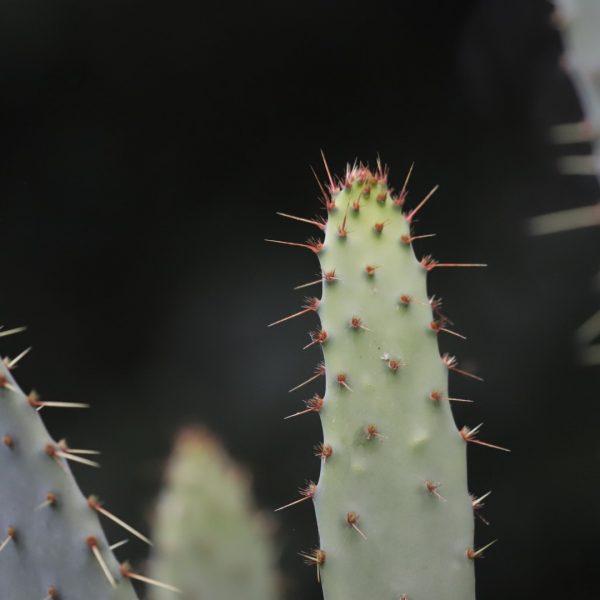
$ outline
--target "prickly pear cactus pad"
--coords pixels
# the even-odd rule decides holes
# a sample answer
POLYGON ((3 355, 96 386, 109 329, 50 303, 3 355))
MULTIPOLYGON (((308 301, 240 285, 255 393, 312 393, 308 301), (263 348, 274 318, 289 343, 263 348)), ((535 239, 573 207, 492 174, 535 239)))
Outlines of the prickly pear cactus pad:
MULTIPOLYGON (((203 429, 188 429, 180 435, 168 467, 166 488, 161 495, 157 510, 155 530, 156 544, 153 559, 153 573, 158 580, 177 581, 186 600, 274 600, 277 596, 278 577, 274 565, 276 561, 268 524, 253 509, 248 478, 233 464, 217 441, 203 429)), ((152 600, 171 600, 172 594, 155 587, 151 596, 152 600)))
POLYGON ((429 256, 417 261, 411 244, 416 237, 410 226, 436 188, 412 210, 405 213, 406 183, 398 195, 393 195, 387 183, 387 172, 379 165, 375 173, 363 166, 349 167, 343 180, 334 181, 331 175, 324 196, 329 220, 312 222, 325 231, 324 241, 307 244, 318 255, 322 271, 322 297, 308 302, 307 307, 319 313, 321 328, 310 333, 309 347, 322 347, 325 361, 319 373, 325 378, 325 397, 308 401, 305 413, 319 412, 325 437, 318 451, 322 464, 319 482, 303 489, 300 500, 312 498, 317 518, 321 547, 303 554, 307 562, 316 566, 326 600, 473 600, 475 596, 473 559, 482 554, 473 548, 474 504, 467 488, 466 445, 476 441, 477 429, 456 429, 448 395, 448 370, 469 377, 477 377, 458 368, 455 357, 439 355, 438 335, 458 335, 440 311, 440 303, 427 295, 427 272, 437 268, 485 266, 478 264, 439 263, 429 256))
MULTIPOLYGON (((122 543, 110 546, 99 523, 99 515, 115 522, 130 534, 150 544, 142 534, 107 510, 98 499, 92 496, 86 499, 79 489, 68 463, 78 463, 83 467, 99 467, 93 450, 70 448, 64 440, 57 442, 51 438, 40 417, 40 410, 87 408, 87 404, 42 400, 34 391, 27 395, 21 391, 11 372, 29 350, 12 359, 6 358, 0 362, 0 477, 3 483, 0 487, 0 599, 5 600, 137 600, 130 579, 135 579, 156 585, 163 585, 133 571, 125 564, 119 565, 111 550, 122 543)), ((0 338, 20 331, 16 330, 0 330, 0 338)))
POLYGON ((97 513, 81 493, 66 460, 78 460, 87 464, 88 460, 75 451, 71 454, 64 444, 55 442, 49 435, 36 409, 54 404, 42 402, 34 393, 28 396, 21 391, 8 368, 11 362, 6 360, 0 363, 0 422, 2 441, 0 448, 0 476, 3 483, 0 487, 0 535, 3 539, 0 554, 0 597, 4 600, 44 599, 77 600, 134 600, 136 596, 129 581, 120 575, 120 569, 100 526, 97 513))

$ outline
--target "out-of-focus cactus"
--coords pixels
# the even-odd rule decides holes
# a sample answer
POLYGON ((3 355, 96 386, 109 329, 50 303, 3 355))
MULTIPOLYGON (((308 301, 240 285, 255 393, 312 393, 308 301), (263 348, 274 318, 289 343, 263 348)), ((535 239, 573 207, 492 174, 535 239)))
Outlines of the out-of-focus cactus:
MULTIPOLYGON (((562 158, 558 166, 562 172, 569 175, 591 176, 600 179, 600 42, 598 35, 600 24, 600 3, 596 0, 555 0, 554 24, 561 31, 564 45, 563 66, 571 78, 579 97, 584 117, 581 122, 556 125, 551 132, 554 141, 561 144, 590 143, 592 153, 584 155, 569 155, 562 158)), ((531 231, 537 235, 552 234, 591 226, 600 225, 600 189, 596 189, 596 199, 587 206, 568 209, 539 216, 531 220, 531 231)), ((576 333, 582 361, 586 364, 600 364, 600 344, 594 343, 600 335, 600 311, 583 324, 576 333)))
MULTIPOLYGON (((154 533, 156 542, 152 564, 153 576, 160 580, 176 581, 186 600, 274 600, 277 596, 278 579, 274 565, 275 559, 270 532, 271 524, 253 510, 248 476, 234 465, 214 438, 203 429, 187 429, 179 437, 167 469, 167 481, 158 503, 154 533)), ((171 600, 173 595, 156 588, 151 595, 152 600, 171 600)))
POLYGON ((303 554, 308 563, 315 565, 327 600, 401 599, 472 600, 476 597, 473 562, 486 548, 473 548, 474 512, 480 505, 467 491, 466 448, 468 442, 486 444, 477 439, 479 427, 456 429, 450 405, 448 371, 479 380, 477 376, 459 369, 454 357, 439 354, 437 335, 459 335, 441 311, 439 300, 427 296, 427 273, 438 268, 486 266, 478 264, 441 263, 427 256, 417 261, 411 242, 423 236, 413 234, 412 223, 436 188, 409 212, 403 212, 407 183, 395 197, 387 185, 387 172, 379 165, 375 173, 363 166, 348 168, 344 180, 334 181, 330 174, 324 201, 329 213, 327 222, 317 219, 311 222, 326 233, 323 242, 314 240, 304 245, 319 256, 322 274, 322 297, 308 300, 303 313, 317 312, 321 322, 306 347, 322 347, 325 360, 308 382, 323 375, 326 387, 325 397, 314 396, 298 414, 319 412, 325 438, 317 451, 323 462, 318 484, 310 483, 293 504, 312 499, 315 507, 321 547, 303 554))
MULTIPOLYGON (((120 567, 100 526, 98 514, 116 519, 93 498, 86 499, 79 489, 67 462, 76 462, 91 466, 98 466, 88 455, 89 451, 68 448, 65 442, 57 442, 51 438, 40 417, 39 409, 86 407, 81 404, 42 401, 34 392, 26 396, 21 390, 10 372, 18 360, 6 359, 0 363, 0 482, 0 597, 4 600, 135 600, 136 596, 127 575, 137 576, 120 567)), ((0 336, 10 333, 2 331, 0 336)))

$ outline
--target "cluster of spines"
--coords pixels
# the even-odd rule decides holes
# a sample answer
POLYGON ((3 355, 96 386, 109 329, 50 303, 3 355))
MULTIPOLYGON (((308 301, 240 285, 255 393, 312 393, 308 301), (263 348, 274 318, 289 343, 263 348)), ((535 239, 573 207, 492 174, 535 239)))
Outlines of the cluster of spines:
MULTIPOLYGON (((324 186, 315 174, 321 193, 321 202, 329 214, 344 209, 344 215, 337 229, 337 236, 341 243, 351 234, 348 223, 348 210, 358 213, 361 209, 361 201, 370 201, 374 187, 380 189, 375 199, 380 205, 390 201, 401 212, 408 226, 408 233, 401 236, 398 242, 411 248, 415 240, 432 237, 436 234, 413 235, 411 227, 415 217, 437 190, 437 185, 411 210, 404 212, 408 192, 407 187, 412 171, 412 165, 399 193, 395 195, 388 185, 388 172, 378 160, 375 173, 363 165, 348 166, 344 179, 334 180, 323 155, 328 181, 324 186), (336 199, 344 189, 351 190, 355 184, 363 189, 358 199, 344 207, 338 207, 336 199)), ((441 311, 441 300, 433 297, 418 301, 408 294, 399 294, 397 306, 406 308, 415 302, 429 306, 434 314, 428 328, 435 334, 443 332, 465 339, 462 335, 449 328, 451 322, 441 311)), ((343 276, 334 265, 323 268, 319 278, 295 287, 300 289, 320 284, 324 287, 337 284, 343 276)), ((318 314, 321 301, 318 297, 308 297, 301 310, 273 322, 268 326, 278 325, 311 312, 318 314)), ((441 263, 429 256, 424 256, 419 262, 426 272, 439 268, 470 267, 483 267, 487 265, 476 263, 441 263)), ((275 510, 281 510, 314 499, 319 485, 311 480, 299 490, 299 497, 275 510)), ((327 557, 325 548, 316 548, 308 552, 299 553, 308 564, 316 567, 318 580, 327 557)), ((457 432, 465 443, 473 443, 505 451, 508 449, 478 439, 477 435, 482 425, 472 428, 464 427, 457 432)), ((313 412, 320 413, 325 403, 324 397, 317 394, 305 401, 305 408, 284 417, 288 419, 313 412)), ((304 248, 318 255, 326 248, 320 239, 311 238, 305 244, 278 240, 266 240, 279 244, 304 248)), ((482 381, 478 376, 459 368, 455 357, 445 354, 440 358, 448 370, 470 378, 482 381)), ((293 392, 327 375, 325 362, 319 362, 311 376, 288 391, 293 392)), ((344 522, 366 541, 367 537, 359 525, 360 515, 353 511, 348 511, 343 518, 344 522)), ((304 348, 327 344, 329 333, 322 328, 309 332, 311 340, 304 348)), ((362 435, 367 442, 385 437, 376 423, 365 423, 362 435)), ((281 216, 315 226, 322 231, 326 230, 327 221, 321 218, 309 219, 279 212, 281 216)), ((315 455, 320 458, 323 464, 333 455, 334 449, 330 444, 323 442, 315 446, 315 455)), ((346 372, 336 372, 329 380, 351 392, 352 388, 349 376, 346 372)), ((381 358, 390 370, 395 373, 405 366, 401 358, 384 354, 381 358)), ((437 403, 443 401, 472 402, 467 399, 450 397, 435 389, 429 393, 429 400, 437 403)), ((425 479, 423 486, 426 492, 445 503, 445 498, 439 492, 440 483, 425 479)), ((369 327, 358 314, 348 317, 348 327, 356 331, 369 331, 369 327)), ((479 512, 491 491, 479 497, 471 496, 471 502, 474 515, 487 524, 479 512)), ((472 560, 479 557, 493 544, 495 540, 479 548, 469 547, 465 549, 466 558, 472 560)), ((363 268, 366 278, 375 278, 379 265, 366 264, 363 268)), ((373 234, 382 235, 387 221, 376 221, 373 225, 373 234)), ((401 594, 401 600, 408 600, 408 594, 401 594)))
MULTIPOLYGON (((104 536, 81 531, 81 548, 87 548, 96 561, 109 587, 106 592, 106 598, 110 595, 108 590, 122 588, 125 583, 132 579, 178 592, 176 587, 146 577, 133 571, 127 562, 120 563, 118 575, 114 573, 109 563, 113 560, 112 552, 129 541, 125 540, 109 545, 104 536)), ((13 359, 5 357, 0 364, 0 397, 2 390, 6 390, 31 407, 32 411, 31 418, 36 419, 42 423, 39 413, 46 408, 75 409, 89 408, 89 404, 76 402, 43 401, 35 390, 26 395, 20 390, 11 373, 32 348, 28 348, 13 359)), ((56 442, 51 439, 42 425, 47 440, 40 446, 40 454, 55 462, 64 474, 63 485, 71 485, 72 476, 68 465, 69 461, 92 467, 100 467, 99 463, 86 457, 100 454, 95 450, 69 447, 65 439, 56 442)), ((105 508, 96 496, 88 496, 86 503, 91 515, 102 515, 150 546, 151 542, 147 537, 105 508)), ((18 523, 11 523, 6 528, 5 537, 0 544, 0 560, 11 544, 18 547, 27 541, 18 523)), ((46 510, 53 511, 59 514, 62 508, 61 492, 55 488, 47 491, 34 508, 34 512, 46 510)), ((5 421, 1 440, 7 451, 17 456, 21 449, 21 438, 11 430, 11 424, 5 421)), ((40 594, 40 600, 52 600, 67 599, 72 597, 69 591, 56 584, 48 587, 44 596, 40 594)), ((0 327, 0 338, 23 332, 24 327, 7 330, 0 327)), ((63 572, 56 574, 58 579, 65 579, 64 574, 70 569, 69 565, 65 564, 63 572)), ((43 565, 27 564, 25 569, 30 572, 43 565)), ((124 592, 134 597, 130 585, 124 592)), ((60 539, 61 532, 55 532, 52 536, 60 539)), ((0 401, 6 402, 8 398, 4 397, 0 401)), ((76 492, 80 493, 74 482, 76 492)), ((18 595, 19 590, 12 590, 18 595)))

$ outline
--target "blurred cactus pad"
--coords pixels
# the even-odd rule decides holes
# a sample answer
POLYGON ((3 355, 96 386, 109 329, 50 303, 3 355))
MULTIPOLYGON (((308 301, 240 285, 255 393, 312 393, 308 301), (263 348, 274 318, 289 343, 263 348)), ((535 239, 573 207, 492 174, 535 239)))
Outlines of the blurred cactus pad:
MULTIPOLYGON (((275 567, 276 559, 271 537, 272 524, 254 510, 249 477, 232 462, 216 438, 202 428, 189 428, 179 435, 167 468, 166 485, 158 501, 154 533, 155 543, 152 565, 152 576, 161 581, 173 581, 182 591, 184 600, 273 600, 277 597, 278 577, 275 567)), ((173 592, 154 588, 149 596, 153 600, 174 600, 173 592)))

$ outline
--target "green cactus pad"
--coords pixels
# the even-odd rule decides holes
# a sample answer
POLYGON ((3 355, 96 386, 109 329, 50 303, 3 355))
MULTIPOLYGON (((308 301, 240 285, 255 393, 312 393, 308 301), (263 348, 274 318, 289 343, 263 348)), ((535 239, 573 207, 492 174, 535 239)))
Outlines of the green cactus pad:
POLYGON ((3 442, 0 447, 0 537, 4 541, 0 555, 0 597, 4 600, 41 600, 45 599, 78 600, 135 600, 136 596, 128 579, 121 576, 119 566, 102 531, 96 512, 81 493, 66 461, 61 455, 65 448, 50 437, 36 409, 35 402, 41 402, 34 396, 27 396, 20 390, 5 362, 0 362, 0 436, 3 442), (99 553, 109 575, 105 574, 94 553, 93 548, 99 553))
POLYGON ((473 535, 474 531, 473 502, 467 490, 466 452, 469 430, 457 431, 448 399, 448 370, 459 371, 453 357, 440 357, 437 336, 454 333, 427 292, 427 271, 445 266, 428 257, 417 261, 412 246, 411 223, 429 196, 407 215, 402 211, 407 189, 394 197, 387 185, 387 173, 380 166, 375 173, 364 166, 348 168, 345 179, 336 184, 331 177, 326 203, 329 214, 323 244, 313 243, 310 249, 318 254, 323 275, 322 299, 315 304, 322 327, 311 335, 309 346, 322 346, 325 360, 326 393, 319 409, 324 434, 320 480, 309 494, 315 505, 321 548, 304 555, 308 563, 317 566, 326 600, 475 600, 473 535))
MULTIPOLYGON (((174 581, 182 589, 185 600, 229 600, 233 599, 254 600, 275 600, 278 583, 269 524, 253 510, 248 478, 232 463, 216 440, 203 429, 189 429, 180 435, 168 467, 166 487, 162 494, 158 505, 155 528, 156 545, 153 560, 153 576, 160 580, 174 581)), ((152 600, 172 600, 172 594, 154 588, 151 596, 152 600)))

